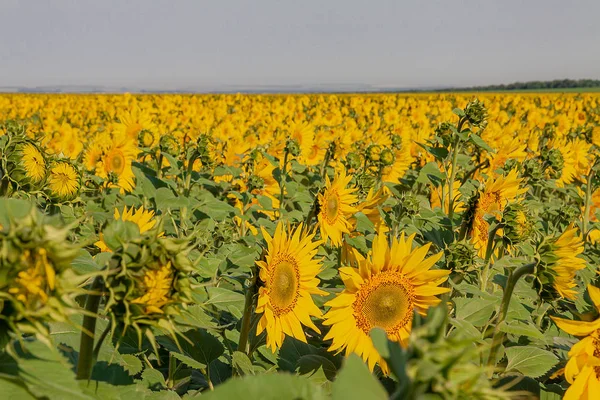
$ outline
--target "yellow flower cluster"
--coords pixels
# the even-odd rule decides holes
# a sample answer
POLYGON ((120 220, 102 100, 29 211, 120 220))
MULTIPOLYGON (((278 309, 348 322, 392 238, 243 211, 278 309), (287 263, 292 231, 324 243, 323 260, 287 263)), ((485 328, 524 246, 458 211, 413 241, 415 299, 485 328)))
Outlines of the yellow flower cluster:
MULTIPOLYGON (((469 101, 470 95, 440 94, 405 95, 397 94, 340 95, 76 95, 0 94, 0 120, 33 118, 26 133, 37 140, 47 154, 82 160, 86 169, 125 191, 131 191, 136 184, 131 165, 139 155, 139 149, 156 147, 163 135, 170 135, 183 146, 198 139, 202 135, 208 135, 212 141, 210 150, 215 165, 239 166, 254 149, 258 148, 282 160, 288 139, 293 139, 299 146, 298 162, 308 166, 317 166, 323 162, 330 143, 335 142, 334 164, 346 159, 350 153, 369 150, 367 156, 378 162, 386 162, 381 175, 384 181, 397 183, 411 165, 421 165, 434 160, 419 144, 430 138, 438 124, 454 118, 450 110, 469 101)), ((488 125, 481 136, 494 151, 485 155, 487 166, 483 171, 489 173, 503 166, 508 159, 522 161, 543 148, 556 150, 556 156, 564 161, 557 180, 558 185, 568 184, 590 168, 587 157, 591 144, 600 144, 600 114, 588 111, 599 108, 599 97, 594 94, 489 94, 480 97, 489 107, 488 125), (589 142, 568 134, 575 130, 589 136, 589 142), (553 133, 548 143, 541 143, 542 134, 550 129, 553 133)), ((39 169, 37 165, 31 168, 35 176, 39 169)), ((27 163, 37 163, 35 158, 27 163)))

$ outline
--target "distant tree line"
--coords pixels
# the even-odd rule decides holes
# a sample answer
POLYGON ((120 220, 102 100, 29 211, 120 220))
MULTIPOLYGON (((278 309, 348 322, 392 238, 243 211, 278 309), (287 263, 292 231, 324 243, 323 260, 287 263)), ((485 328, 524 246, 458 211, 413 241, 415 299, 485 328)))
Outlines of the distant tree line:
POLYGON ((444 89, 443 91, 451 90, 452 91, 496 91, 519 90, 533 90, 556 89, 600 87, 600 80, 588 79, 577 79, 579 80, 568 79, 558 80, 546 81, 538 81, 518 82, 507 84, 481 86, 477 86, 464 88, 444 89))

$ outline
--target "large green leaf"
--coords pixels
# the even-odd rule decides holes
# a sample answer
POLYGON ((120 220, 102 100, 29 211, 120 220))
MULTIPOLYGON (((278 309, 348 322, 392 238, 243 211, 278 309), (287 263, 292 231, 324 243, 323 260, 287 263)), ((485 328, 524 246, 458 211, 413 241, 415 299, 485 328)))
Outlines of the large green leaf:
POLYGON ((310 381, 302 377, 285 373, 272 374, 250 375, 239 378, 233 378, 218 386, 211 392, 206 392, 193 397, 205 400, 235 399, 258 400, 293 400, 297 399, 308 400, 320 400, 326 398, 321 388, 310 381))
POLYGON ((185 338, 179 338, 179 348, 171 337, 163 336, 157 338, 159 342, 169 350, 181 361, 193 368, 199 369, 203 368, 212 361, 215 360, 223 354, 224 348, 220 341, 216 337, 204 330, 199 329, 186 331, 183 335, 185 338))
POLYGON ((34 395, 40 397, 47 397, 50 399, 92 399, 89 395, 83 393, 77 383, 72 367, 68 362, 56 349, 51 349, 41 342, 36 341, 32 342, 27 342, 17 361, 20 369, 19 375, 25 383, 29 391, 34 395))
POLYGON ((544 374, 557 364, 558 360, 557 356, 551 352, 536 347, 528 346, 516 346, 505 349, 505 351, 508 361, 506 368, 506 372, 517 371, 527 376, 535 378, 544 374))
POLYGON ((387 399, 388 395, 381 384, 371 373, 366 365, 361 358, 352 353, 347 359, 333 384, 332 391, 332 400, 346 400, 379 399, 387 399))

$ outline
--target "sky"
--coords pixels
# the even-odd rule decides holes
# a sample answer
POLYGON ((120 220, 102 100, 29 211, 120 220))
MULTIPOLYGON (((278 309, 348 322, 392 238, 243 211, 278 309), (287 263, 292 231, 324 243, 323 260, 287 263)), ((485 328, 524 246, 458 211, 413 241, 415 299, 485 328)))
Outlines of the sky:
POLYGON ((50 0, 40 1, 0 0, 0 86, 95 85, 147 87, 164 89, 180 87, 266 85, 364 84, 410 88, 481 85, 533 80, 600 78, 600 0, 477 0, 427 0, 423 1, 381 0, 182 0, 174 1, 152 0, 50 0))

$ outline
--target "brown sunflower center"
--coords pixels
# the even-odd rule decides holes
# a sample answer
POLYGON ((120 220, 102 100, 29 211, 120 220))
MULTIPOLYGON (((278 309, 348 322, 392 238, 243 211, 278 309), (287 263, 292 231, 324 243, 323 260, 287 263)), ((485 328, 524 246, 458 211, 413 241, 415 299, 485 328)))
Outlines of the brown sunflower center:
POLYGON ((122 152, 118 150, 115 150, 108 155, 108 168, 109 172, 113 172, 119 175, 123 172, 125 165, 125 158, 122 152))
POLYGON ((356 296, 356 299, 353 305, 355 319, 358 327, 368 334, 372 328, 377 327, 384 329, 389 333, 395 333, 401 328, 407 325, 412 320, 412 311, 414 307, 414 297, 412 284, 401 274, 394 272, 385 272, 378 275, 362 286, 356 296))
POLYGON ((273 270, 270 281, 270 298, 276 315, 284 314, 292 310, 296 303, 298 295, 299 283, 299 270, 295 260, 285 259, 276 263, 273 270))
POLYGON ((327 197, 325 207, 325 214, 326 218, 329 223, 334 223, 337 218, 339 210, 339 205, 340 201, 339 196, 337 192, 333 192, 327 197))

